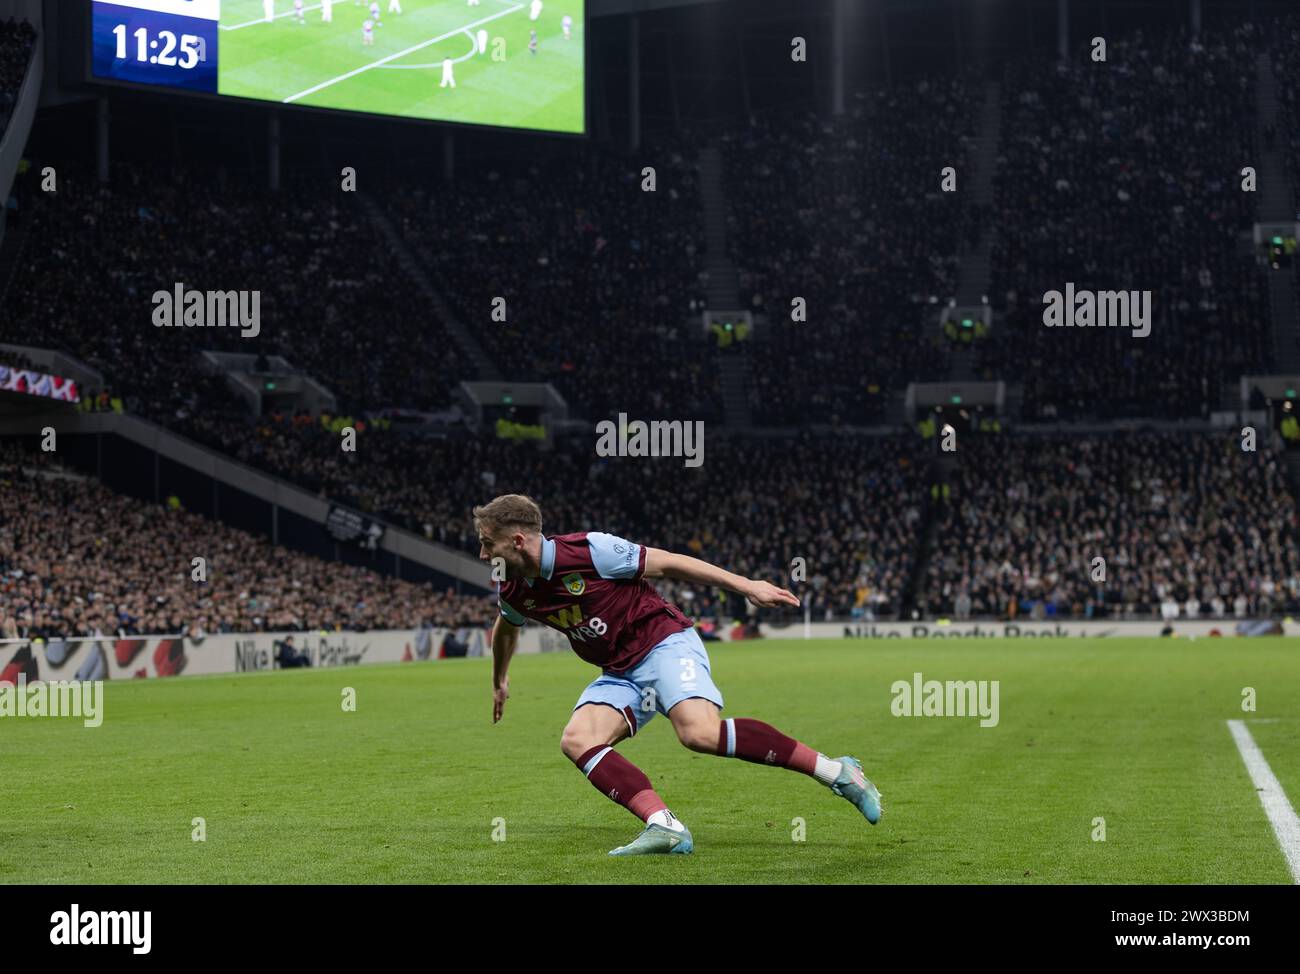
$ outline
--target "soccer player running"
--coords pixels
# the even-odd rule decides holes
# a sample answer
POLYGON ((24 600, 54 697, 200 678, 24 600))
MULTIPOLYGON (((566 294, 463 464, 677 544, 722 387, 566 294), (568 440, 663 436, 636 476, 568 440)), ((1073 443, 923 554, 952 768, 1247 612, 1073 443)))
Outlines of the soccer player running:
POLYGON ((698 559, 636 544, 606 533, 588 532, 543 537, 541 508, 527 496, 508 493, 472 510, 484 560, 504 565, 505 580, 498 583, 499 617, 492 628, 494 724, 500 720, 509 695, 507 670, 517 644, 519 630, 529 618, 564 632, 577 656, 603 670, 581 695, 562 734, 561 750, 602 793, 647 823, 635 841, 610 851, 611 856, 692 852, 694 840, 685 825, 675 818, 644 773, 612 748, 621 740, 636 735, 658 712, 667 715, 681 743, 693 751, 782 767, 809 775, 853 803, 873 826, 881 817, 880 795, 853 756, 832 759, 759 720, 741 717, 722 720, 723 697, 713 682, 707 652, 691 621, 646 580, 663 577, 726 589, 761 607, 801 604, 792 593, 764 581, 741 577, 698 559))

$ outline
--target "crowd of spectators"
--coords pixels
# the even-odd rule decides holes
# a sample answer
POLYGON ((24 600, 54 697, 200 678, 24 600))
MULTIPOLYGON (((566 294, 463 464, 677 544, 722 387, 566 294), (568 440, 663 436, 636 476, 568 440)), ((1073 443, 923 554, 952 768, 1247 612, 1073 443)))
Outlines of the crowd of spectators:
MULTIPOLYGON (((982 81, 970 71, 858 92, 840 118, 786 109, 718 128, 729 208, 728 235, 745 305, 765 320, 750 347, 750 405, 759 424, 878 422, 907 381, 943 379, 951 363, 937 315, 956 289, 960 255, 994 225, 991 295, 999 320, 979 352, 982 372, 1022 383, 1027 418, 1203 414, 1220 402, 1225 379, 1266 362, 1269 344, 1263 273, 1239 246, 1253 216, 1253 194, 1238 191, 1239 164, 1253 147, 1255 29, 1112 39, 1104 72, 1085 55, 1068 64, 1021 55, 1007 61, 1001 150, 995 174, 997 220, 968 198, 982 81), (1150 337, 1136 341, 1121 330, 1045 329, 1040 295, 1069 281, 1081 289, 1151 290, 1155 320, 1150 337), (942 172, 953 167, 958 191, 942 192, 942 172), (792 299, 806 300, 806 321, 792 320, 792 299)), ((107 188, 63 172, 58 194, 35 194, 37 246, 26 247, 15 278, 43 286, 12 289, 0 339, 43 337, 100 367, 128 408, 167 421, 218 407, 194 366, 197 350, 213 347, 282 355, 336 393, 345 412, 390 406, 439 409, 460 380, 477 376, 356 198, 332 185, 299 184, 276 195, 234 180, 195 180, 162 166, 119 170, 107 188), (261 295, 262 335, 249 342, 230 329, 154 329, 150 296, 179 282, 196 289, 256 289, 261 295)), ((721 408, 718 368, 699 321, 707 286, 698 163, 702 139, 679 134, 632 154, 586 144, 462 172, 451 187, 394 178, 373 192, 412 252, 507 379, 553 381, 580 415, 604 419, 618 414, 717 419, 721 408), (647 165, 655 169, 656 190, 643 191, 647 165)))
POLYGON ((0 25, 0 138, 7 127, 24 77, 35 46, 36 32, 27 21, 17 21, 11 17, 0 25))
MULTIPOLYGON (((883 618, 899 612, 918 546, 926 459, 914 437, 894 436, 879 438, 814 437, 709 442, 704 465, 690 470, 673 461, 633 459, 603 461, 594 465, 592 481, 576 498, 562 497, 558 517, 543 508, 553 531, 625 529, 630 540, 691 554, 748 577, 765 578, 796 590, 817 620, 833 617, 883 618), (611 497, 623 509, 605 526, 587 515, 583 500, 595 496, 611 497)), ((703 608, 716 594, 685 583, 666 583, 662 589, 686 609, 700 614, 750 611, 738 600, 703 608)), ((765 618, 803 618, 799 610, 766 613, 765 618)), ((590 442, 574 446, 578 458, 590 457, 590 442)), ((550 472, 549 461, 544 474, 531 486, 544 487, 550 472)), ((496 485, 514 491, 517 485, 511 480, 496 485)))
POLYGON ((48 369, 32 360, 29 356, 4 349, 0 349, 0 365, 16 371, 20 370, 45 373, 48 369))
POLYGON ((1244 453, 1240 439, 1226 434, 1149 433, 1067 439, 1004 436, 966 439, 960 451, 959 468, 940 518, 917 606, 923 614, 1036 618, 1154 617, 1170 602, 1184 618, 1260 615, 1300 609, 1300 557, 1295 499, 1288 489, 1279 456, 1268 449, 1244 453))
MULTIPOLYGON (((1261 213, 1263 219, 1289 221, 1300 216, 1300 129, 1300 53, 1300 15, 1290 14, 1276 18, 1262 34, 1268 47, 1278 103, 1279 114, 1275 124, 1266 125, 1263 134, 1264 149, 1281 151, 1291 186, 1290 212, 1261 213)), ((1280 234, 1284 241, 1283 250, 1288 259, 1293 286, 1300 297, 1300 262, 1295 260, 1296 242, 1292 234, 1280 234)), ((1300 348, 1300 338, 1292 332, 1276 336, 1280 353, 1287 342, 1292 349, 1300 348)))
POLYGON ((1293 215, 1300 212, 1300 133, 1295 126, 1300 119, 1300 80, 1296 77, 1300 69, 1300 15, 1290 14, 1274 18, 1258 35, 1269 55, 1278 99, 1280 131, 1277 125, 1266 126, 1263 133, 1264 149, 1277 149, 1282 152, 1291 182, 1293 215))
MULTIPOLYGON (((934 475, 918 441, 906 437, 711 441, 705 465, 690 469, 673 459, 596 458, 587 442, 559 443, 554 450, 474 439, 433 441, 375 434, 358 447, 363 464, 395 470, 397 451, 415 449, 410 461, 436 472, 425 495, 411 503, 412 528, 442 544, 477 554, 471 507, 501 493, 528 493, 542 504, 547 534, 604 529, 646 544, 696 555, 743 575, 790 585, 805 601, 813 618, 895 618, 913 585, 919 614, 1032 619, 1151 617, 1174 603, 1183 617, 1253 616, 1300 609, 1300 555, 1294 502, 1275 454, 1243 452, 1230 436, 1149 433, 1059 440, 1011 436, 967 438, 949 491, 935 491, 928 516, 938 520, 924 577, 912 578, 927 520, 926 489, 934 475)), ((483 597, 455 596, 365 570, 304 557, 191 514, 118 496, 92 481, 46 477, 22 471, 39 457, 0 453, 0 516, 10 528, 0 539, 0 605, 20 633, 62 634, 299 629, 359 629, 474 623, 492 611, 483 597), (191 552, 207 557, 210 582, 202 587, 189 579, 191 552)), ((657 587, 695 617, 723 622, 750 612, 741 600, 689 583, 658 580, 657 587)), ((279 435, 309 440, 309 427, 286 426, 279 435)), ((801 612, 768 612, 768 620, 799 619, 801 612)), ((398 496, 409 498, 410 481, 396 477, 398 496)))
MULTIPOLYGON (((38 334, 102 370, 128 409, 165 421, 224 404, 196 368, 197 354, 206 348, 282 356, 332 390, 344 411, 393 406, 433 411, 446 405, 457 382, 478 377, 359 201, 333 186, 298 184, 274 193, 238 182, 194 181, 162 167, 120 170, 108 187, 62 173, 59 194, 33 194, 37 246, 25 248, 18 279, 43 281, 42 288, 14 288, 0 341, 38 334), (260 293, 261 335, 243 340, 234 328, 154 328, 151 296, 178 283, 195 290, 256 290, 260 293)), ((611 416, 620 411, 698 419, 716 418, 721 410, 716 369, 703 338, 703 241, 694 147, 671 143, 633 158, 595 147, 558 152, 534 164, 463 175, 451 194, 396 180, 376 193, 421 264, 507 380, 553 382, 579 415, 611 416), (643 191, 643 164, 656 167, 656 191, 643 191)))
POLYGON ((844 116, 830 119, 810 111, 787 111, 752 117, 746 127, 721 132, 729 207, 728 240, 739 273, 743 306, 767 320, 752 347, 752 410, 761 423, 841 422, 857 424, 880 420, 887 397, 910 381, 943 378, 949 367, 949 353, 939 330, 939 313, 956 291, 960 252, 978 241, 982 209, 966 193, 981 87, 976 77, 964 74, 858 92, 844 116), (944 167, 955 168, 957 192, 942 191, 944 167), (806 300, 806 321, 792 317, 794 298, 806 300))
MULTIPOLYGON (((793 557, 804 557, 818 613, 830 608, 838 615, 897 612, 916 546, 922 445, 911 437, 707 440, 703 466, 688 469, 680 459, 602 458, 594 453, 595 435, 560 438, 549 452, 525 443, 479 438, 433 438, 378 431, 358 434, 356 452, 343 453, 338 435, 285 415, 238 428, 197 416, 184 430, 199 441, 214 438, 228 444, 236 458, 470 554, 480 550, 470 510, 500 493, 526 493, 542 504, 549 532, 618 531, 655 546, 695 552, 739 572, 789 579, 793 557)), ((713 596, 691 590, 698 606, 713 596)))
MULTIPOLYGON (((463 551, 479 551, 469 510, 498 493, 525 492, 542 503, 548 533, 598 529, 705 558, 742 574, 789 582, 800 558, 807 578, 796 585, 816 617, 892 617, 913 591, 921 613, 1062 616, 1140 614, 1175 600, 1192 614, 1263 613, 1300 603, 1294 505, 1273 455, 1236 453, 1206 436, 966 440, 924 578, 912 577, 927 523, 928 454, 912 437, 709 438, 705 464, 595 456, 592 436, 560 437, 553 450, 466 435, 436 438, 361 426, 355 453, 314 416, 270 413, 254 421, 196 360, 203 348, 283 356, 337 394, 341 411, 444 408, 457 382, 478 377, 361 202, 333 186, 296 184, 274 195, 231 179, 197 181, 161 166, 118 170, 107 187, 62 171, 58 194, 35 194, 31 237, 0 320, 0 341, 59 346, 104 372, 116 402, 240 460, 463 551), (232 328, 155 328, 151 295, 182 283, 191 290, 259 290, 262 334, 246 341, 232 328), (1092 554, 1107 558, 1109 582, 1089 581, 1092 554)), ((992 252, 994 328, 977 353, 981 372, 1024 384, 1025 419, 1203 415, 1218 404, 1227 381, 1268 361, 1267 277, 1241 244, 1254 218, 1254 195, 1239 191, 1240 166, 1254 151, 1254 53, 1272 46, 1279 76, 1297 66, 1252 27, 1217 33, 1111 39, 1104 71, 1085 54, 1068 64, 1017 57, 1007 63, 992 252), (1041 296, 1071 282, 1079 289, 1152 291, 1151 336, 1136 340, 1121 329, 1045 329, 1041 296)), ((960 253, 975 246, 991 215, 967 199, 981 82, 963 74, 861 92, 839 119, 786 109, 718 130, 742 302, 767 324, 748 346, 753 414, 760 425, 878 422, 907 381, 944 378, 951 364, 937 315, 956 288, 960 253), (942 192, 941 171, 956 169, 958 192, 942 192), (807 301, 807 321, 791 320, 793 298, 807 301)), ((582 417, 719 419, 718 368, 699 321, 707 289, 697 140, 677 137, 630 155, 588 144, 460 173, 452 189, 392 180, 374 193, 411 252, 506 378, 554 382, 582 417), (643 166, 655 167, 656 191, 643 191, 643 166)), ((205 519, 119 497, 91 481, 28 475, 13 452, 0 452, 0 591, 0 634, 381 627, 481 619, 483 602, 296 555, 205 519), (199 589, 189 579, 187 551, 208 556, 212 581, 199 589)), ((747 611, 714 591, 663 581, 664 592, 701 617, 747 611)), ((1288 76, 1281 89, 1291 119, 1297 94, 1288 76)))
POLYGON ((401 580, 364 568, 318 559, 275 546, 267 540, 190 513, 116 494, 92 479, 64 474, 51 464, 47 454, 24 452, 12 440, 0 444, 0 638, 45 638, 96 635, 166 634, 300 630, 356 631, 406 627, 481 625, 492 618, 493 606, 489 600, 401 580), (206 582, 192 580, 192 558, 206 559, 206 582))
POLYGON ((1110 40, 1104 64, 1092 61, 1090 45, 1068 62, 1028 57, 1009 60, 1003 87, 1002 143, 995 178, 996 212, 990 296, 999 321, 981 351, 979 367, 988 376, 1023 382, 1025 419, 1069 419, 1144 416, 1172 418, 1201 417, 1220 405, 1224 384, 1268 362, 1271 346, 1265 271, 1245 245, 1255 219, 1255 193, 1241 191, 1242 167, 1255 156, 1255 54, 1260 49, 1259 32, 1248 25, 1194 39, 1177 28, 1159 39, 1135 35, 1110 40), (1079 290, 1151 291, 1152 322, 1149 336, 1135 339, 1125 328, 1047 328, 1043 323, 1044 294, 1065 289, 1069 281, 1079 290))
POLYGON ((552 382, 581 416, 612 419, 618 412, 668 418, 710 419, 720 415, 719 383, 703 337, 704 290, 702 205, 698 185, 698 145, 685 138, 661 141, 629 156, 597 145, 583 145, 515 168, 465 169, 449 192, 405 181, 388 186, 383 197, 407 243, 505 376, 513 380, 552 382), (646 167, 654 169, 655 191, 646 191, 646 167))
POLYGON ((5 315, 0 318, 0 341, 57 346, 99 369, 128 409, 164 421, 205 408, 226 408, 220 382, 205 382, 196 361, 208 349, 284 357, 297 369, 312 375, 334 393, 342 410, 396 406, 423 409, 445 405, 456 382, 475 376, 472 364, 462 359, 354 195, 339 192, 338 186, 299 184, 274 193, 235 181, 196 180, 162 165, 145 169, 120 167, 108 186, 74 172, 60 172, 59 193, 33 193, 33 242, 22 251, 15 278, 34 286, 10 288, 5 315), (194 291, 255 291, 259 293, 260 334, 246 340, 235 327, 157 327, 154 321, 156 291, 172 292, 177 284, 194 291))

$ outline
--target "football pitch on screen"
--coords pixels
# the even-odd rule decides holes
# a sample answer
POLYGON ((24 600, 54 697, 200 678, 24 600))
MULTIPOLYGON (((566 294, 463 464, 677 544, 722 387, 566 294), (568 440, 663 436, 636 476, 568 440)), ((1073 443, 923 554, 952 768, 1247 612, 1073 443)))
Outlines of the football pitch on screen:
POLYGON ((686 751, 661 715, 618 749, 643 770, 696 839, 693 855, 610 858, 607 851, 632 839, 642 827, 633 816, 598 793, 560 752, 560 732, 578 696, 597 671, 568 654, 516 655, 503 721, 491 724, 490 658, 106 683, 103 724, 89 729, 76 719, 4 719, 6 785, 0 795, 0 883, 1123 883, 1290 883, 1289 868, 1227 721, 1242 720, 1293 805, 1300 794, 1300 660, 1294 639, 1208 639, 764 641, 709 645, 714 677, 727 700, 724 715, 757 717, 831 755, 857 755, 884 795, 884 818, 872 828, 850 804, 799 773, 686 751), (896 716, 894 685, 924 680, 999 682, 997 724, 983 727, 978 716, 896 716), (1255 688, 1257 710, 1241 709, 1245 688, 1255 688), (355 711, 343 710, 345 687, 355 691, 355 711))
POLYGON ((334 109, 457 122, 578 133, 584 130, 584 0, 546 0, 536 22, 530 19, 529 0, 485 0, 472 7, 463 0, 402 0, 402 14, 388 12, 388 0, 379 0, 380 23, 373 27, 373 44, 363 44, 363 23, 370 18, 368 3, 334 0, 331 22, 322 22, 319 0, 306 2, 304 22, 299 24, 290 0, 275 0, 273 21, 265 22, 262 0, 224 0, 221 6, 218 89, 221 94, 334 109), (456 87, 443 86, 443 64, 449 58, 456 87), (563 38, 562 17, 572 17, 571 39, 563 38), (531 30, 539 36, 536 53, 528 50, 531 30), (486 50, 479 50, 478 32, 487 32, 486 50))

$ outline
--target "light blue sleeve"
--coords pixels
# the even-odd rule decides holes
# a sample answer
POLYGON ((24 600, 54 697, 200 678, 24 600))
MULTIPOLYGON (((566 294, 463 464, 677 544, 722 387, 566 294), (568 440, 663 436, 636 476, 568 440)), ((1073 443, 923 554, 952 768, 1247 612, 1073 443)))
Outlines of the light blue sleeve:
POLYGON ((598 532, 588 532, 587 537, 592 561, 599 575, 609 580, 633 579, 639 576, 641 567, 642 546, 612 535, 598 532))
POLYGON ((523 627, 526 623, 526 619, 512 607, 498 596, 498 602, 501 616, 508 622, 518 627, 523 627))

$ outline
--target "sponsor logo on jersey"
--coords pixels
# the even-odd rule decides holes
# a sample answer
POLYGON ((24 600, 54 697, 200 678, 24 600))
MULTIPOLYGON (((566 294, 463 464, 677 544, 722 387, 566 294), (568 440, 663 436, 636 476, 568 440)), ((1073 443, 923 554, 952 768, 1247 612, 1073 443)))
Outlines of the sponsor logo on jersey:
POLYGON ((566 629, 578 626, 583 620, 581 607, 577 605, 567 605, 547 617, 547 622, 557 628, 566 629))
POLYGON ((585 579, 578 573, 572 573, 563 577, 562 581, 567 591, 574 596, 581 596, 585 591, 585 579))

